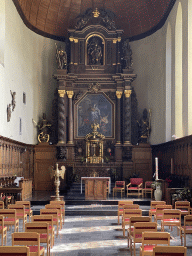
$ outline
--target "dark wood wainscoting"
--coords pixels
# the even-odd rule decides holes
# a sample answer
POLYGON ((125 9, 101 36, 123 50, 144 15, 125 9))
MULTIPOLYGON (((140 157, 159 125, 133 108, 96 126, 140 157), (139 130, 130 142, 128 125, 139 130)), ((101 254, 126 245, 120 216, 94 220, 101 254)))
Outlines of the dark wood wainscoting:
POLYGON ((34 174, 34 165, 33 161, 34 155, 33 146, 18 142, 4 137, 0 136, 0 177, 9 176, 13 176, 15 175, 21 177, 21 176, 25 178, 25 179, 29 179, 33 178, 34 174))
MULTIPOLYGON (((178 179, 178 182, 181 182, 184 187, 187 186, 191 187, 192 185, 192 135, 185 137, 176 140, 161 144, 152 146, 153 166, 153 171, 155 171, 155 157, 158 157, 159 169, 159 178, 162 179, 166 180, 166 178, 170 177, 170 176, 176 179, 178 179), (172 160, 172 164, 171 163, 172 160), (172 165, 172 169, 171 166, 172 165)), ((177 185, 180 187, 180 184, 177 185)))

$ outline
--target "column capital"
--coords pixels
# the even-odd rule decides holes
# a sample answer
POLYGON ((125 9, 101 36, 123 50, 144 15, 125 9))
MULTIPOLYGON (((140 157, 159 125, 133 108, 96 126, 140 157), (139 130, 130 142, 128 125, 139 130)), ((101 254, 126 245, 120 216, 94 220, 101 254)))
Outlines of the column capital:
POLYGON ((129 98, 132 92, 132 90, 124 90, 125 97, 128 98, 129 98))
POLYGON ((116 95, 118 99, 121 99, 122 95, 122 91, 116 91, 116 95))
POLYGON ((68 98, 72 98, 74 93, 73 91, 67 91, 67 94, 68 98))
POLYGON ((62 97, 63 98, 65 94, 65 90, 58 90, 59 97, 62 97))

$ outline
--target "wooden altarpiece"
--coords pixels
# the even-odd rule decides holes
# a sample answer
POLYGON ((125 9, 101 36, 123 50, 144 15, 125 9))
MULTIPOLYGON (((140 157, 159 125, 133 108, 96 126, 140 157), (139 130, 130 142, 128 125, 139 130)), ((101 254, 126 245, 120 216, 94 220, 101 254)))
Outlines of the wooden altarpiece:
MULTIPOLYGON (((106 17, 106 12, 97 10, 89 14, 88 18, 85 15, 79 18, 74 29, 69 29, 68 65, 66 69, 58 69, 54 77, 58 82, 58 116, 57 129, 58 133, 57 154, 57 161, 64 162, 69 174, 76 181, 80 181, 81 177, 89 177, 93 171, 98 173, 99 176, 104 177, 115 175, 115 179, 124 179, 134 172, 133 151, 133 145, 136 144, 137 102, 136 97, 132 83, 136 77, 132 70, 131 60, 128 55, 124 59, 124 68, 122 64, 122 40, 123 30, 116 28, 113 20, 106 17), (102 158, 100 153, 101 145, 95 152, 95 156, 100 156, 101 160, 88 161, 88 157, 86 147, 86 135, 93 133, 92 124, 98 125, 97 131, 104 136, 102 148, 102 158)), ((150 147, 146 146, 149 156, 145 168, 150 169, 151 154, 150 147)), ((128 43, 127 52, 130 47, 128 43)), ((134 157, 138 158, 134 152, 134 157)))

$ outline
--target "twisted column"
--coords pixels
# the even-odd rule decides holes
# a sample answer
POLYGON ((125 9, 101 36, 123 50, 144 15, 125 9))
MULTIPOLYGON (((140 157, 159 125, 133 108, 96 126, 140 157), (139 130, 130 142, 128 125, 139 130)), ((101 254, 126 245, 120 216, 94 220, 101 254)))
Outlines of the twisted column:
POLYGON ((69 137, 68 144, 73 144, 73 119, 72 104, 72 99, 74 92, 72 91, 67 91, 67 95, 69 100, 69 118, 68 122, 69 120, 69 126, 68 124, 69 129, 68 131, 69 137))
POLYGON ((131 96, 130 98, 132 91, 130 90, 124 90, 125 97, 124 104, 124 144, 131 144, 131 96))
POLYGON ((64 102, 65 90, 58 90, 59 97, 58 102, 58 143, 59 143, 65 144, 66 139, 66 135, 65 120, 66 119, 65 112, 65 106, 64 102))
POLYGON ((117 124, 116 129, 116 144, 121 144, 121 110, 120 105, 121 103, 122 91, 116 91, 117 101, 117 110, 116 121, 117 119, 116 124, 117 124))

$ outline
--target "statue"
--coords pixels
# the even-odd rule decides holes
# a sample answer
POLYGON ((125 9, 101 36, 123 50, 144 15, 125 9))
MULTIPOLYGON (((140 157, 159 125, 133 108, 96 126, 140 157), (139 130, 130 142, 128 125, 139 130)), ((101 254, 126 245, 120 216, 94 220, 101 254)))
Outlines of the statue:
POLYGON ((148 112, 146 108, 143 111, 143 115, 139 122, 138 122, 139 138, 138 142, 147 143, 148 141, 149 136, 151 131, 151 123, 150 125, 151 119, 151 112, 149 109, 149 119, 148 116, 148 112))
POLYGON ((129 44, 129 39, 128 39, 124 41, 122 49, 123 49, 124 58, 123 56, 123 58, 125 62, 125 69, 127 69, 131 68, 133 63, 132 58, 132 51, 129 44))
POLYGON ((38 128, 39 129, 38 140, 40 143, 45 142, 49 142, 50 136, 50 127, 53 125, 49 123, 46 119, 46 115, 47 114, 43 113, 43 117, 42 121, 38 122, 40 123, 38 125, 33 119, 33 121, 38 128))
POLYGON ((58 69, 66 69, 67 65, 67 57, 66 50, 65 52, 62 48, 61 50, 61 47, 58 48, 56 43, 55 42, 56 48, 56 60, 58 65, 58 69))
POLYGON ((60 178, 64 179, 65 171, 66 167, 65 169, 65 166, 61 166, 61 170, 59 170, 58 165, 58 163, 56 163, 56 169, 54 170, 52 166, 51 169, 49 167, 50 171, 50 174, 51 178, 55 177, 55 181, 54 182, 56 189, 56 194, 55 201, 60 201, 59 189, 60 183, 59 177, 62 177, 60 178))
POLYGON ((16 92, 12 92, 10 89, 10 91, 12 98, 12 113, 14 111, 16 104, 15 95, 16 97, 16 92))
POLYGON ((99 44, 99 40, 98 39, 94 37, 88 44, 87 50, 88 48, 89 64, 92 65, 101 65, 102 57, 102 48, 99 44))

